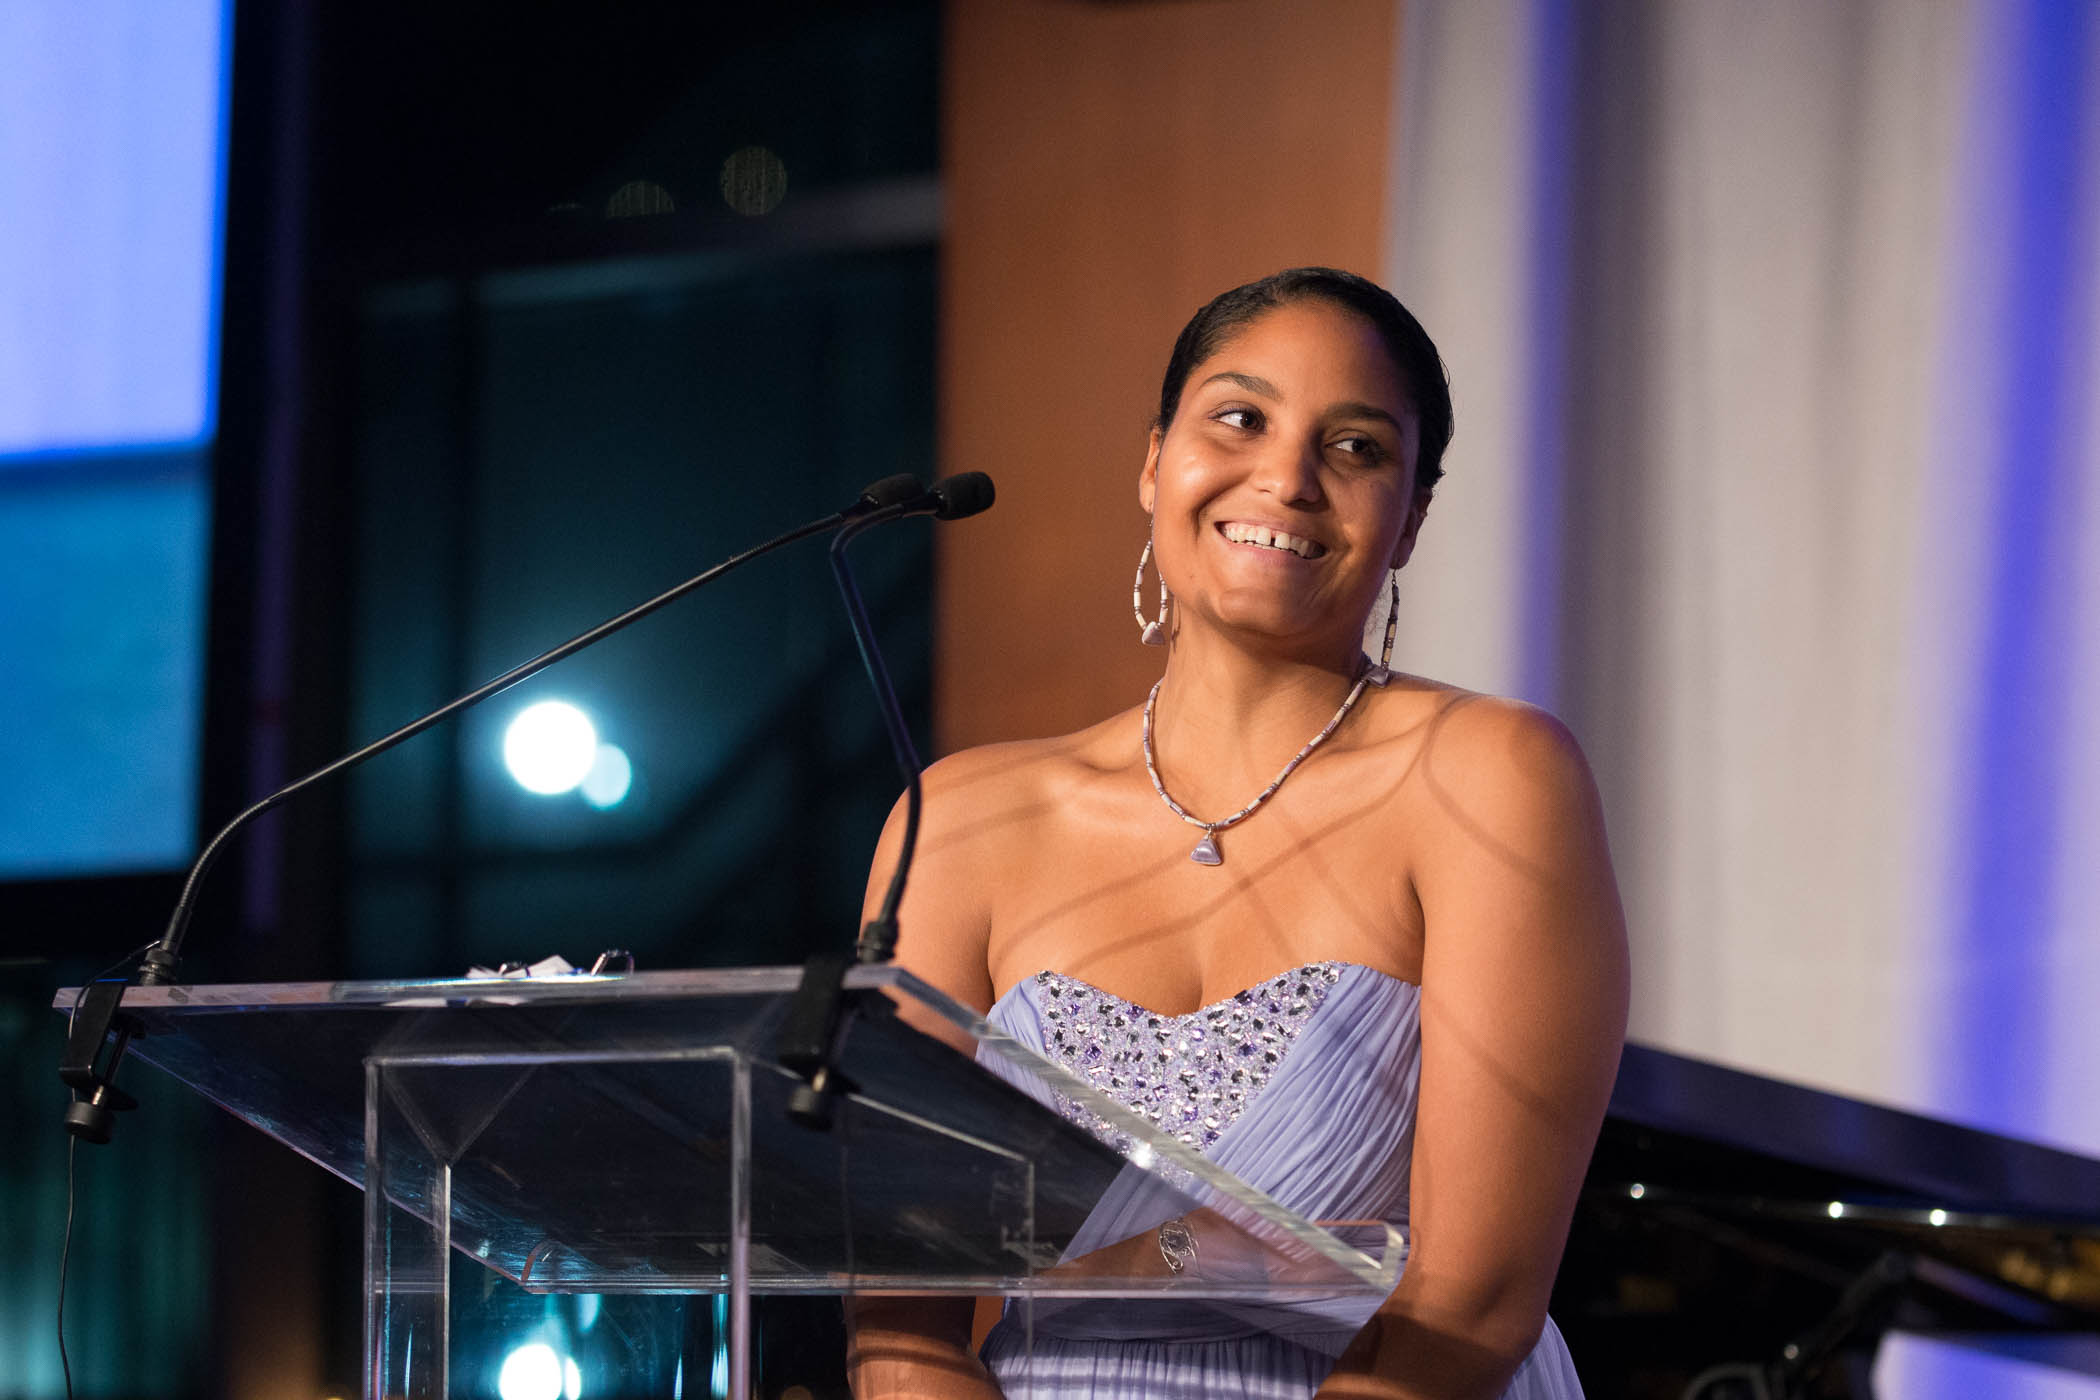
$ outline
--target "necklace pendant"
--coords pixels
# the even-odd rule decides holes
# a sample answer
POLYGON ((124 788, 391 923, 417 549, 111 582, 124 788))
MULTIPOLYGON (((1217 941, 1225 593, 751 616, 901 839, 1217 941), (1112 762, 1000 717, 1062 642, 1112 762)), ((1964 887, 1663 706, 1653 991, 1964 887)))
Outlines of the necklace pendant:
POLYGON ((1217 866, 1222 864, 1223 858, 1213 832, 1207 831, 1205 835, 1192 852, 1190 858, 1195 863, 1208 866, 1217 866))

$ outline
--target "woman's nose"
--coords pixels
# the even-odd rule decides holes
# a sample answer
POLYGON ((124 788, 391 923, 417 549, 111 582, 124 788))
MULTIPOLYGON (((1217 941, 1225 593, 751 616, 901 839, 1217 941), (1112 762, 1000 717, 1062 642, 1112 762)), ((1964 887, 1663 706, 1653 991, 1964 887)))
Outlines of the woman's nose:
POLYGON ((1283 501, 1294 504, 1309 504, 1321 500, 1321 458, 1317 443, 1295 442, 1280 437, 1273 440, 1256 465, 1254 485, 1283 501))

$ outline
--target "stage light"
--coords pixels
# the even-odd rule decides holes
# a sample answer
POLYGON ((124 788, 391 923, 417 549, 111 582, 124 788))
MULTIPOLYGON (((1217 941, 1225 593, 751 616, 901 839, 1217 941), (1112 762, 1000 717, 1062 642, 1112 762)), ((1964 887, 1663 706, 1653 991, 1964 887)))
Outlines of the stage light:
POLYGON ((614 744, 602 743, 597 746, 594 761, 580 784, 581 795, 594 807, 603 810, 617 805, 628 795, 632 782, 632 765, 624 750, 614 744))
POLYGON ((574 1371, 575 1363, 559 1356, 551 1345, 535 1342, 518 1347, 505 1358, 498 1375, 498 1389, 501 1400, 563 1400, 565 1371, 574 1371))
POLYGON ((590 771, 598 752, 597 734, 590 720, 581 710, 568 702, 549 700, 530 705, 512 720, 505 733, 503 748, 505 764, 512 777, 527 790, 544 795, 555 795, 575 789, 590 771))
POLYGON ((582 1389, 581 1373, 577 1362, 572 1358, 565 1357, 562 1361, 562 1373, 563 1381, 562 1392, 563 1400, 580 1400, 582 1389))

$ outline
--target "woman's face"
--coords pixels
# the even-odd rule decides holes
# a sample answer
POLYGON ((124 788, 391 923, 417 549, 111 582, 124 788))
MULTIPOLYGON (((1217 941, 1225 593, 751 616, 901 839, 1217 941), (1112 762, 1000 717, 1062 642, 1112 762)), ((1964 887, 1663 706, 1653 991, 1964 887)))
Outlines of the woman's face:
POLYGON ((1140 481, 1140 503, 1152 515, 1156 559, 1182 613, 1223 629, 1266 639, 1295 657, 1329 663, 1354 655, 1365 618, 1389 570, 1406 562, 1428 502, 1414 488, 1420 426, 1400 373, 1370 323, 1328 303, 1309 299, 1270 310, 1248 324, 1190 373, 1173 423, 1154 433, 1140 481))

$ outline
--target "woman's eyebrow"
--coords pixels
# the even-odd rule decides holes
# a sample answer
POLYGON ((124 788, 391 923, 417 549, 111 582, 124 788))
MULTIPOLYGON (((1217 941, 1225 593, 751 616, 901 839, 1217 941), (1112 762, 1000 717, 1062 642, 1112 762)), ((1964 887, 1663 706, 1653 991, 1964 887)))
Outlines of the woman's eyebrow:
POLYGON ((1223 371, 1207 377, 1198 388, 1220 381, 1227 381, 1238 385, 1254 393, 1279 401, 1284 397, 1273 383, 1263 378, 1234 371, 1223 371))
POLYGON ((1404 430, 1400 420, 1387 410, 1366 402, 1345 402, 1334 405, 1331 410, 1332 416, 1347 418, 1370 418, 1380 420, 1390 425, 1396 430, 1404 430))
MULTIPOLYGON (((1221 381, 1233 383, 1253 393, 1281 402, 1284 396, 1272 382, 1260 377, 1236 371, 1221 371, 1206 378, 1198 387, 1221 381)), ((1330 417, 1375 419, 1389 424, 1397 431, 1405 431, 1398 418, 1386 409, 1361 401, 1347 401, 1333 405, 1329 411, 1330 417)))

